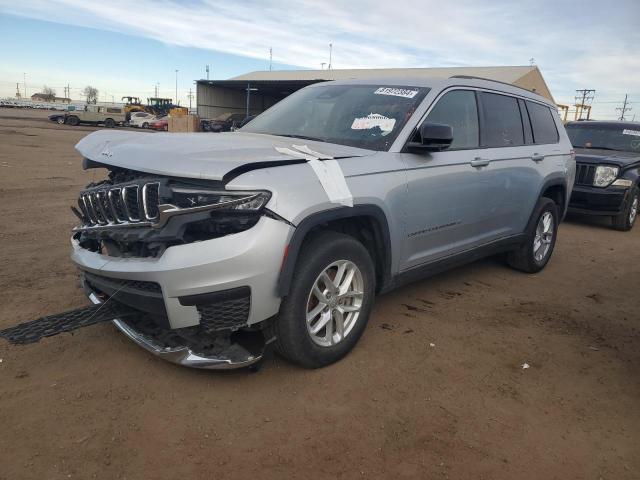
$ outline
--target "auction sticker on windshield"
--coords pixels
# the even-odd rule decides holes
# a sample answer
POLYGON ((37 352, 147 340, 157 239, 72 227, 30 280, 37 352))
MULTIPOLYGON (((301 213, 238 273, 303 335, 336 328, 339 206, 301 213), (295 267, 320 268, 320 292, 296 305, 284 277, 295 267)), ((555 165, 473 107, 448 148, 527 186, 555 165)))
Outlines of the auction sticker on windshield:
POLYGON ((386 95, 402 97, 407 98, 414 98, 418 91, 418 90, 405 89, 388 87, 380 87, 373 93, 379 95, 386 95))
POLYGON ((640 130, 636 130, 624 129, 622 133, 624 134, 622 135, 627 135, 640 136, 640 130))

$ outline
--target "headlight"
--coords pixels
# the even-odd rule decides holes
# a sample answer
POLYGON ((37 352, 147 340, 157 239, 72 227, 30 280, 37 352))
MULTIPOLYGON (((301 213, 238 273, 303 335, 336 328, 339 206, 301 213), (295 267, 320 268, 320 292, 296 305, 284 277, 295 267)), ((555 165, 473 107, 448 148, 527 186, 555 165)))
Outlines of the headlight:
POLYGON ((269 200, 270 196, 268 192, 230 192, 213 191, 185 188, 173 188, 172 204, 180 208, 184 209, 209 206, 213 210, 257 212, 263 208, 269 200))
POLYGON ((599 187, 606 187, 610 185, 617 177, 620 168, 613 166, 605 166, 601 165, 596 168, 593 185, 599 187))

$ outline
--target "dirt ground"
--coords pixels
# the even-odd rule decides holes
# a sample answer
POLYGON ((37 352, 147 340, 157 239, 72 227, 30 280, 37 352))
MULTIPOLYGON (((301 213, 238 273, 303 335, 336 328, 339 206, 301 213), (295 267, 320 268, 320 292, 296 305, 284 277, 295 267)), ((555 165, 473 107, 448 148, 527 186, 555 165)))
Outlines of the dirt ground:
MULTIPOLYGON (((0 479, 177 479, 317 478, 586 479, 640 479, 640 227, 627 234, 607 229, 606 222, 578 218, 562 223, 554 257, 542 274, 528 275, 509 270, 499 259, 487 259, 379 297, 367 330, 355 350, 338 364, 316 371, 303 370, 275 356, 256 374, 245 370, 224 373, 190 370, 158 360, 129 341, 109 324, 100 324, 26 346, 12 346, 0 340, 0 479)), ((0 329, 45 315, 87 305, 69 256, 69 232, 75 220, 70 210, 79 189, 100 172, 83 173, 74 144, 93 128, 59 126, 45 120, 46 113, 0 109, 0 329)))

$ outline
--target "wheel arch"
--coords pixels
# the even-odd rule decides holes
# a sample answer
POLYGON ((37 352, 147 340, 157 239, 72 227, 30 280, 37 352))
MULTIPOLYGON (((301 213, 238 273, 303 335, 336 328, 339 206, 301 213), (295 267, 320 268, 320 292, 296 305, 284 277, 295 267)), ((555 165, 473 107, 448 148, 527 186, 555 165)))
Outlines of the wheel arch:
POLYGON ((555 177, 547 180, 542 186, 539 193, 538 198, 543 198, 541 197, 549 198, 554 201, 559 208, 558 214, 560 221, 563 219, 566 213, 569 202, 569 197, 567 185, 564 178, 555 177))
POLYGON ((301 249, 306 239, 316 230, 336 230, 352 235, 363 243, 371 255, 374 262, 378 292, 391 280, 391 242, 388 222, 385 214, 379 206, 367 204, 350 207, 341 207, 315 213, 303 219, 296 228, 288 244, 278 280, 277 292, 280 297, 286 296, 289 292, 294 271, 301 249))

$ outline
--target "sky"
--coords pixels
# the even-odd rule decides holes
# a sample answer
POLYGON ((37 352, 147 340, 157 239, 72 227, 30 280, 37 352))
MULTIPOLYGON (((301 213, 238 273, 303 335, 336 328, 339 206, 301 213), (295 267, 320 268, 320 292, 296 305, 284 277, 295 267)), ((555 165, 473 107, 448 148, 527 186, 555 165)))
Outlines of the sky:
POLYGON ((159 96, 175 97, 177 72, 178 99, 182 105, 189 105, 189 89, 195 90, 194 80, 206 77, 205 66, 210 65, 210 78, 222 79, 269 67, 269 48, 273 50, 273 69, 318 69, 329 60, 329 43, 333 44, 333 68, 419 67, 529 65, 532 60, 540 69, 558 103, 574 103, 575 89, 595 89, 594 116, 607 119, 617 118, 625 94, 629 94, 633 114, 640 118, 640 1, 498 0, 446 2, 442 0, 396 0, 392 2, 352 0, 232 0, 150 0, 97 2, 84 0, 0 0, 0 97, 15 95, 17 82, 22 93, 25 77, 28 96, 49 85, 62 97, 66 85, 71 85, 71 98, 81 99, 80 92, 88 84, 98 87, 101 101, 119 101, 124 94, 149 98, 159 83, 159 96))

